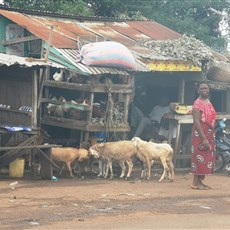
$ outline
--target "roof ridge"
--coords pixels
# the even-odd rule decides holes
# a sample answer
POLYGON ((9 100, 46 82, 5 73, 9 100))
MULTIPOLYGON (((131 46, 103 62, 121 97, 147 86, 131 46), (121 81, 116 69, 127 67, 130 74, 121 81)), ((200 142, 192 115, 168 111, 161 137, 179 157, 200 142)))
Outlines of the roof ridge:
POLYGON ((11 11, 15 11, 20 13, 24 13, 33 15, 44 16, 60 17, 71 19, 76 19, 80 21, 83 20, 95 21, 96 18, 99 21, 120 22, 133 21, 151 21, 155 22, 154 20, 146 19, 125 19, 109 17, 91 16, 77 15, 62 13, 53 12, 49 11, 45 11, 28 9, 22 9, 15 7, 9 7, 4 5, 0 5, 0 9, 5 10, 11 11))

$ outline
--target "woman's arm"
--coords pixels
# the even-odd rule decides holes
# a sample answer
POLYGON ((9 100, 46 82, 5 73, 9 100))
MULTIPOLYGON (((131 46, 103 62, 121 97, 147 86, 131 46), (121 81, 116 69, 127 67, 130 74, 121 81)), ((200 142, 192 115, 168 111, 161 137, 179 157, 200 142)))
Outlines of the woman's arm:
POLYGON ((202 128, 200 121, 201 115, 201 111, 200 111, 197 109, 193 109, 192 113, 193 117, 194 124, 196 124, 197 129, 202 141, 202 144, 205 148, 210 147, 210 144, 207 139, 202 128))

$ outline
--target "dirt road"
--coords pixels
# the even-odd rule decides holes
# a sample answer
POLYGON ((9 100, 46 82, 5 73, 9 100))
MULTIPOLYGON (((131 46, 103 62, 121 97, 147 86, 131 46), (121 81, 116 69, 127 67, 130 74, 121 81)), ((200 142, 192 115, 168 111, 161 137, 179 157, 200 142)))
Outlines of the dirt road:
POLYGON ((59 181, 46 181, 37 179, 27 178, 20 179, 14 189, 10 188, 10 184, 16 180, 2 177, 0 177, 0 204, 1 208, 0 223, 0 229, 113 229, 230 229, 230 177, 225 174, 218 174, 207 177, 206 182, 213 188, 209 190, 192 190, 190 187, 192 176, 188 173, 176 173, 176 180, 172 183, 165 181, 159 184, 157 180, 160 175, 153 177, 150 181, 140 180, 137 178, 131 181, 116 179, 111 180, 105 179, 88 178, 80 179, 60 178, 59 181))

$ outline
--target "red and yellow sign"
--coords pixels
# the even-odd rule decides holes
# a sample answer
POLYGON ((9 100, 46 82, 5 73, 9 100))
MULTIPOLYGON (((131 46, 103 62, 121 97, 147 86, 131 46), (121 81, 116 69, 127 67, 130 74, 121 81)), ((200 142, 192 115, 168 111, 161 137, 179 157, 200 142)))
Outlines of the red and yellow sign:
POLYGON ((150 70, 161 71, 185 71, 198 72, 202 71, 201 67, 199 66, 195 66, 194 64, 187 62, 183 61, 161 60, 148 60, 150 61, 145 61, 145 63, 148 67, 150 70))

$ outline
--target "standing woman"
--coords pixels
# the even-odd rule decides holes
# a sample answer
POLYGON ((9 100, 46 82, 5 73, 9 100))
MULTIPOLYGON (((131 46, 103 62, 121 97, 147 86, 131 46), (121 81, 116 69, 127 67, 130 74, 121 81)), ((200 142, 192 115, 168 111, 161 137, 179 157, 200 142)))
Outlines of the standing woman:
POLYGON ((205 178, 205 175, 213 174, 214 170, 215 160, 216 155, 215 150, 215 131, 214 129, 216 116, 216 112, 212 104, 209 99, 209 88, 208 84, 204 82, 200 82, 198 85, 198 92, 199 96, 194 103, 192 113, 193 117, 192 140, 192 158, 191 165, 192 169, 192 174, 194 174, 193 182, 191 188, 194 189, 210 189, 210 187, 202 182, 205 178))

